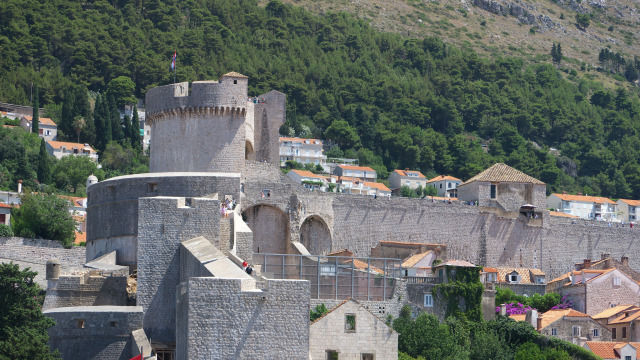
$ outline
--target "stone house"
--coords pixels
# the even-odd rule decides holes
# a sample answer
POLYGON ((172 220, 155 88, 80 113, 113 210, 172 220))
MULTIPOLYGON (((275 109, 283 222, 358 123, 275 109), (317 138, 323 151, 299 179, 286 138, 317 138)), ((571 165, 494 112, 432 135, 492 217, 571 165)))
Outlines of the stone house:
POLYGON ((286 137, 279 137, 279 146, 280 166, 285 166, 286 161, 295 161, 304 164, 310 163, 316 165, 320 165, 327 170, 326 157, 323 153, 323 144, 321 140, 315 139, 292 138, 286 137))
POLYGON ((555 279, 547 284, 547 292, 556 291, 562 296, 573 302, 574 309, 593 315, 600 313, 606 309, 622 304, 640 305, 640 285, 620 270, 615 268, 606 270, 587 270, 573 271, 555 279))
POLYGON ((51 141, 47 141, 46 144, 47 151, 58 159, 60 159, 65 156, 85 156, 89 157, 92 161, 98 161, 98 155, 96 151, 88 144, 75 143, 69 142, 51 141))
POLYGON ((377 174, 375 170, 369 167, 356 166, 348 165, 338 165, 333 169, 333 174, 342 177, 346 176, 347 177, 357 178, 367 182, 375 182, 377 178, 377 174))
MULTIPOLYGON (((47 141, 56 140, 57 138, 57 125, 52 119, 48 118, 39 118, 39 136, 47 141)), ((20 126, 27 131, 32 132, 32 123, 33 119, 32 116, 21 116, 20 121, 20 126)))
POLYGON ((581 345, 588 341, 611 341, 611 332, 604 326, 597 322, 588 315, 573 309, 559 309, 557 310, 550 310, 542 314, 538 314, 537 310, 530 310, 526 314, 509 316, 517 321, 525 321, 531 324, 540 333, 547 336, 552 336, 576 344, 581 345))
POLYGON ((508 212, 520 212, 523 205, 533 205, 534 209, 539 212, 545 208, 546 192, 546 187, 545 183, 502 163, 497 163, 458 186, 458 199, 467 202, 473 202, 477 201, 479 206, 498 208, 508 212))
POLYGON ((621 221, 632 223, 636 223, 639 218, 640 220, 640 200, 620 199, 617 202, 618 211, 621 213, 619 217, 621 221))
POLYGON ((404 269, 404 276, 409 277, 423 277, 432 276, 431 268, 432 264, 436 258, 436 254, 432 251, 428 251, 422 253, 413 255, 405 259, 402 264, 402 268, 404 269))
POLYGON ((612 330, 612 339, 621 342, 640 342, 640 307, 635 306, 621 312, 619 317, 608 322, 606 326, 612 330))
POLYGON ((611 200, 605 197, 585 196, 581 194, 576 195, 562 194, 551 194, 547 199, 546 203, 548 208, 553 208, 560 212, 577 216, 583 219, 593 220, 618 221, 617 204, 611 200))
POLYGON ((634 305, 618 305, 613 307, 612 307, 603 311, 602 312, 592 316, 593 319, 597 321, 601 324, 605 326, 610 322, 618 318, 627 310, 631 309, 635 307, 634 305))
POLYGON ((346 300, 336 307, 313 322, 309 328, 309 358, 314 360, 333 359, 372 360, 392 360, 398 358, 398 333, 358 302, 354 300, 346 300))
POLYGON ((288 172, 287 176, 291 178, 305 187, 311 190, 326 190, 326 177, 318 175, 306 170, 297 170, 293 169, 288 172))
POLYGON ((0 224, 9 225, 10 225, 10 221, 11 211, 12 207, 9 205, 2 202, 0 202, 0 224))
POLYGON ((523 295, 530 296, 536 293, 541 294, 545 294, 546 290, 546 274, 539 269, 529 268, 508 268, 501 267, 495 268, 496 272, 496 279, 493 283, 502 288, 508 288, 514 291, 518 295, 523 295))
POLYGON ((389 176, 389 184, 392 190, 399 193, 399 189, 404 186, 406 186, 412 189, 415 189, 419 187, 424 188, 426 185, 426 178, 421 172, 417 171, 412 171, 408 169, 402 170, 395 169, 389 176))
POLYGON ((610 254, 601 254, 601 260, 593 262, 589 259, 585 259, 582 263, 575 264, 575 270, 579 271, 583 269, 600 270, 605 270, 614 268, 618 269, 623 272, 634 280, 640 283, 640 273, 632 269, 629 265, 629 256, 622 256, 620 261, 610 257, 610 254))
POLYGON ((437 189, 437 196, 441 197, 450 198, 458 198, 458 191, 457 189, 458 185, 462 184, 462 180, 459 179, 452 176, 444 175, 440 175, 427 181, 427 185, 432 186, 437 189))
POLYGON ((636 360, 640 358, 640 343, 626 343, 616 342, 594 341, 588 341, 582 346, 604 360, 636 360))

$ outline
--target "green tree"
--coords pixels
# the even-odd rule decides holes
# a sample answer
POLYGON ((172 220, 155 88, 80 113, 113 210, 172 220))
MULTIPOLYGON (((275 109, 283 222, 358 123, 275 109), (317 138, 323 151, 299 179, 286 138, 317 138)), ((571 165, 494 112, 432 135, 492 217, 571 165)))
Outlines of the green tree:
POLYGON ((354 147, 360 145, 360 138, 357 132, 354 128, 350 126, 348 122, 344 120, 335 120, 327 129, 325 133, 326 138, 336 141, 341 147, 346 149, 354 147))
POLYGON ((42 184, 47 184, 51 182, 51 165, 50 156, 46 148, 45 141, 43 138, 40 143, 40 148, 38 158, 38 166, 37 175, 38 181, 42 184))
POLYGON ((122 123, 120 119, 120 113, 118 108, 116 104, 115 98, 112 96, 108 96, 108 104, 110 120, 111 124, 112 136, 112 140, 120 142, 123 140, 124 136, 123 130, 122 123))
POLYGON ((102 170, 98 168, 96 163, 86 156, 64 156, 56 164, 53 171, 53 180, 56 187, 61 190, 75 194, 77 196, 84 196, 85 194, 86 181, 89 175, 93 174, 101 180, 104 178, 104 174, 102 170))
POLYGON ((323 302, 322 304, 318 305, 313 309, 310 310, 310 322, 313 322, 328 312, 328 310, 323 302))
POLYGON ((138 151, 142 151, 142 139, 140 135, 140 122, 138 114, 137 108, 138 107, 134 106, 133 111, 133 115, 131 121, 131 125, 129 137, 132 147, 138 151))
POLYGON ((3 325, 0 329, 0 359, 24 360, 33 359, 52 360, 60 358, 58 352, 51 352, 47 343, 49 338, 47 330, 55 324, 53 320, 45 316, 41 311, 44 298, 44 291, 35 283, 34 279, 37 273, 29 269, 21 270, 17 264, 3 262, 0 266, 0 315, 3 325))
POLYGON ((32 107, 33 107, 32 111, 32 133, 37 134, 39 134, 39 94, 38 87, 36 84, 34 87, 34 93, 32 107))
POLYGON ((415 198, 417 197, 417 195, 415 191, 408 186, 406 185, 405 185, 400 188, 400 194, 402 197, 415 198))
POLYGON ((586 29, 590 24, 590 18, 591 18, 589 14, 583 14, 577 13, 575 16, 576 23, 579 28, 583 30, 587 30, 586 29))
POLYGON ((129 77, 125 76, 120 76, 110 81, 107 87, 107 95, 112 96, 115 100, 116 104, 119 109, 123 109, 127 105, 132 105, 138 102, 134 95, 135 89, 135 83, 129 77))
POLYGON ((13 210, 11 220, 12 224, 12 228, 15 234, 24 237, 40 237, 46 239, 62 241, 65 246, 71 245, 75 237, 75 229, 76 223, 69 212, 70 204, 68 200, 59 197, 55 195, 28 194, 22 196, 20 207, 13 210))
POLYGON ((435 187, 427 185, 424 189, 425 196, 436 196, 437 194, 437 190, 435 187))

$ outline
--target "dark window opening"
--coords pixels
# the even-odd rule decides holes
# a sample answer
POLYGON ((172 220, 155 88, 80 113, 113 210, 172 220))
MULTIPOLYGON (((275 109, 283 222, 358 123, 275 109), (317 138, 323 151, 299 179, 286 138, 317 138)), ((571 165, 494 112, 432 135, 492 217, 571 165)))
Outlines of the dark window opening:
POLYGON ((493 183, 490 187, 490 197, 491 199, 495 199, 496 197, 496 185, 493 185, 493 183))
POLYGON ((362 353, 361 360, 374 360, 374 354, 370 353, 362 353))
POLYGON ((85 328, 85 320, 83 319, 78 319, 77 318, 76 323, 77 328, 85 328))
POLYGON ((234 80, 234 84, 237 84, 237 80, 234 80))
POLYGON ((149 192, 157 192, 158 190, 158 184, 156 183, 148 183, 149 188, 149 192))
POLYGON ((355 332, 356 330, 356 315, 354 314, 347 314, 345 317, 345 331, 348 332, 355 332))
POLYGON ((111 327, 117 327, 117 325, 118 325, 116 321, 111 321, 110 324, 111 327))
POLYGON ((326 350, 326 359, 329 360, 338 360, 338 352, 333 350, 326 350))

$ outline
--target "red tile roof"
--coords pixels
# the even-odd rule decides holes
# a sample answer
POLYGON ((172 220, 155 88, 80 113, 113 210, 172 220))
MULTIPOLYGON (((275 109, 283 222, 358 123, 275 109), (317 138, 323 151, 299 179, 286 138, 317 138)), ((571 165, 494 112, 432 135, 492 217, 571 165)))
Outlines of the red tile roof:
POLYGON ((320 179, 324 179, 325 177, 318 175, 306 170, 299 170, 293 169, 291 171, 303 177, 308 177, 320 179))
POLYGON ((640 343, 635 342, 623 343, 613 342, 591 341, 587 341, 586 343, 590 350, 596 355, 604 359, 621 359, 620 355, 619 350, 628 344, 632 345, 636 350, 636 357, 640 358, 640 343))
POLYGON ((634 308, 624 312, 624 314, 608 323, 607 325, 618 324, 628 323, 632 321, 640 318, 640 308, 634 308), (631 314, 629 315, 626 314, 631 314))
MULTIPOLYGON (((57 126, 56 124, 52 119, 48 118, 41 117, 40 119, 39 117, 39 124, 51 126, 57 126)), ((30 122, 32 122, 32 116, 23 116, 24 118, 30 122)))
POLYGON ((67 149, 75 149, 73 148, 82 149, 90 149, 91 153, 95 153, 95 151, 91 146, 80 143, 67 142, 55 141, 48 141, 46 142, 55 149, 59 149, 63 147, 63 146, 67 149))
POLYGON ((402 263, 402 267, 404 268, 408 268, 412 267, 426 256, 431 253, 431 251, 427 251, 419 254, 415 254, 409 257, 402 263))
POLYGON ((369 182, 363 182, 364 186, 368 186, 368 187, 383 191, 390 191, 390 189, 388 187, 381 183, 369 182))
POLYGON ((554 322, 564 317, 590 317, 586 314, 573 309, 561 309, 559 310, 550 310, 546 312, 541 315, 542 320, 541 323, 541 327, 537 329, 539 331, 550 325, 554 322))
POLYGON ((11 208, 11 206, 2 202, 0 202, 0 208, 11 208))
POLYGON ((640 200, 635 200, 623 199, 619 199, 619 201, 621 201, 628 204, 628 205, 635 206, 640 206, 640 200))
POLYGON ((279 142, 289 141, 294 142, 299 142, 301 143, 307 141, 307 140, 311 142, 309 143, 315 144, 315 142, 319 142, 318 146, 319 145, 322 145, 322 140, 317 139, 303 138, 298 138, 284 137, 280 137, 279 140, 279 142))
POLYGON ((625 310, 627 310, 634 307, 634 305, 617 305, 619 306, 612 307, 601 312, 593 316, 592 317, 592 318, 597 319, 603 319, 608 318, 617 314, 625 310))
POLYGON ((497 268, 498 275, 497 276, 497 282, 502 283, 508 282, 507 279, 507 275, 516 272, 520 277, 520 284, 537 284, 532 277, 532 275, 545 276, 545 273, 538 269, 522 268, 501 268, 497 268))
POLYGON ((248 77, 244 75, 234 71, 230 72, 229 72, 221 76, 221 78, 224 77, 231 77, 244 78, 248 78, 248 77))
POLYGON ((462 182, 461 180, 452 176, 444 175, 440 175, 438 176, 433 178, 427 181, 427 183, 446 180, 458 181, 462 182))
POLYGON ((576 201, 585 202, 602 203, 617 204, 610 199, 603 197, 585 196, 579 195, 559 194, 555 194, 555 193, 551 195, 553 195, 557 196, 559 198, 564 201, 576 201))
POLYGON ((338 165, 338 167, 344 170, 354 170, 369 171, 374 172, 375 170, 369 167, 364 167, 348 165, 338 165))
POLYGON ((416 177, 421 178, 426 179, 426 178, 422 173, 418 171, 406 170, 401 170, 395 169, 394 172, 401 176, 409 176, 409 174, 414 173, 414 174, 416 173, 419 175, 416 177))
POLYGON ((557 211, 550 211, 550 215, 553 216, 565 217, 574 218, 581 218, 578 216, 572 215, 557 211))

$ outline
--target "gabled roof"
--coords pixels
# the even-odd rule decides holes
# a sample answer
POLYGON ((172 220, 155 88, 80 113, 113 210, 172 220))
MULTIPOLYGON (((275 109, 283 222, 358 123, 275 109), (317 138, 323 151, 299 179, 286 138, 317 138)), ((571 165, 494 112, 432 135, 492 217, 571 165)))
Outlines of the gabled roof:
POLYGON ((303 138, 280 137, 279 137, 279 142, 283 142, 287 141, 299 143, 304 143, 302 142, 308 141, 313 144, 315 144, 315 142, 319 142, 318 146, 319 145, 322 145, 322 140, 317 139, 303 138))
POLYGON ((596 355, 604 359, 620 359, 620 349, 621 349, 628 344, 632 346, 636 349, 636 357, 640 359, 640 343, 634 342, 625 343, 619 342, 586 341, 586 343, 589 349, 596 355))
POLYGON ((483 271, 487 273, 498 273, 498 269, 494 268, 487 267, 483 267, 483 271))
POLYGON ((578 271, 572 271, 565 274, 548 282, 547 284, 556 283, 554 282, 563 281, 563 286, 574 285, 589 283, 597 278, 614 270, 617 268, 609 268, 611 269, 599 270, 585 269, 578 271), (569 277, 579 275, 582 273, 586 273, 587 274, 591 273, 593 274, 598 274, 586 281, 579 281, 574 284, 573 285, 569 277))
POLYGON ((56 141, 47 141, 47 143, 55 149, 62 149, 60 148, 64 147, 67 149, 75 149, 73 148, 82 149, 89 149, 90 151, 95 153, 95 151, 90 145, 86 145, 81 143, 66 142, 56 141))
POLYGON ((327 256, 344 256, 353 257, 353 252, 352 252, 347 249, 342 249, 340 250, 334 251, 327 254, 327 256))
POLYGON ((621 324, 628 323, 634 320, 636 320, 640 318, 640 308, 633 308, 626 311, 622 315, 608 323, 607 325, 621 324), (634 311, 636 312, 631 314, 627 316, 627 313, 629 313, 633 312, 634 311))
MULTIPOLYGON (((52 119, 48 118, 40 117, 39 120, 39 124, 44 125, 53 126, 57 126, 57 125, 52 119)), ((24 118, 30 122, 32 122, 32 116, 26 116, 25 114, 24 118)))
POLYGON ((364 186, 371 187, 369 188, 374 188, 378 190, 385 191, 390 191, 390 189, 388 187, 381 183, 369 182, 363 182, 364 186))
POLYGON ((375 170, 370 167, 365 167, 349 165, 340 165, 336 166, 344 170, 353 170, 368 171, 375 172, 375 170))
POLYGON ((550 215, 553 216, 566 217, 573 218, 577 218, 579 219, 580 217, 575 215, 567 214, 562 212, 556 211, 550 211, 550 215))
POLYGON ((237 72, 231 71, 233 72, 229 72, 221 76, 222 77, 231 77, 244 78, 248 78, 248 77, 244 75, 237 72))
POLYGON ((498 273, 497 278, 497 282, 507 282, 507 275, 511 274, 511 273, 515 272, 521 277, 520 284, 537 284, 532 277, 532 275, 541 276, 545 276, 545 273, 538 269, 520 268, 508 268, 498 267, 497 270, 498 273))
POLYGON ((570 201, 591 202, 600 204, 602 203, 617 204, 609 199, 605 197, 584 196, 580 195, 558 194, 554 193, 553 195, 559 198, 564 201, 570 201))
POLYGON ((335 307, 327 312, 317 319, 312 323, 309 325, 312 325, 316 323, 320 320, 327 316, 340 307, 344 305, 349 302, 353 302, 354 303, 365 310, 372 316, 386 325, 390 330, 391 331, 396 332, 390 326, 386 324, 386 322, 368 309, 357 301, 350 298, 350 299, 345 300, 343 301, 335 307))
POLYGON ((592 318, 597 319, 605 319, 615 315, 625 310, 627 310, 635 306, 633 305, 618 305, 605 310, 593 316, 592 317, 592 318))
POLYGON ((452 176, 444 175, 439 175, 427 181, 427 183, 435 182, 440 181, 449 180, 454 181, 458 181, 462 182, 463 181, 459 179, 452 176))
POLYGON ((586 314, 573 309, 562 309, 558 310, 550 310, 540 315, 541 319, 541 326, 536 330, 540 331, 550 325, 554 322, 564 317, 585 317, 589 318, 590 316, 586 314))
POLYGON ((541 185, 545 185, 545 183, 507 165, 502 163, 497 163, 463 183, 462 185, 468 184, 474 181, 493 182, 506 182, 527 183, 531 183, 541 185))
POLYGON ((314 178, 322 180, 324 180, 324 177, 313 173, 309 171, 305 170, 300 170, 292 169, 290 171, 295 173, 303 177, 307 177, 314 178))
POLYGON ((417 174, 417 177, 420 178, 426 179, 426 178, 422 173, 418 171, 406 170, 401 170, 395 169, 394 172, 401 176, 405 176, 406 177, 410 176, 410 174, 417 174))
POLYGON ((426 256, 432 252, 433 251, 428 251, 419 254, 415 254, 409 257, 402 263, 402 267, 404 268, 408 268, 412 267, 426 256))
POLYGON ((349 264, 353 262, 354 269, 355 268, 360 270, 364 270, 368 269, 372 272, 374 272, 380 274, 384 274, 384 271, 363 261, 356 259, 351 259, 344 261, 345 264, 349 264))
POLYGON ((640 200, 621 199, 620 199, 617 201, 620 201, 632 206, 640 206, 640 200))

